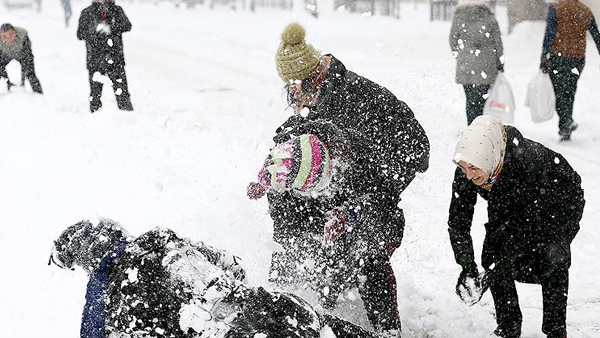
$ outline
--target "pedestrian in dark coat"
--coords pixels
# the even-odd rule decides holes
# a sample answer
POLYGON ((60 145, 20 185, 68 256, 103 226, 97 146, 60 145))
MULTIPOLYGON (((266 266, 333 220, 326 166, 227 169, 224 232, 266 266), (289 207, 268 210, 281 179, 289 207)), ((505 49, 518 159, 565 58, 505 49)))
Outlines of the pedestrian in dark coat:
POLYGON ((34 58, 31 46, 31 42, 25 29, 13 26, 9 23, 5 23, 0 28, 0 79, 5 78, 8 90, 13 86, 6 71, 6 67, 10 61, 15 60, 21 64, 22 83, 25 84, 25 78, 29 81, 31 87, 34 92, 42 94, 43 92, 40 82, 35 73, 34 58))
POLYGON ((270 203, 269 211, 274 222, 274 238, 286 251, 274 253, 270 273, 271 281, 286 287, 307 283, 322 295, 321 303, 329 310, 335 308, 339 294, 353 287, 357 287, 373 328, 389 337, 395 337, 400 334, 400 324, 395 277, 389 260, 402 238, 404 219, 400 209, 389 210, 396 189, 395 182, 382 173, 381 168, 387 160, 377 145, 353 130, 339 128, 331 122, 320 120, 309 120, 278 136, 279 144, 272 150, 259 174, 259 182, 249 185, 249 198, 260 198, 267 189, 270 203))
POLYGON ((449 41, 452 52, 456 59, 456 82, 463 86, 466 97, 466 113, 468 126, 478 116, 482 115, 488 91, 494 83, 498 73, 504 71, 504 62, 503 47, 500 29, 494 14, 488 5, 482 1, 461 0, 455 11, 451 28, 449 41))
POLYGON ((131 23, 120 6, 115 5, 114 0, 95 0, 91 5, 82 10, 77 31, 77 39, 86 41, 87 59, 87 66, 89 74, 89 80, 91 91, 89 100, 91 113, 99 110, 102 106, 101 99, 103 84, 99 82, 98 75, 104 75, 111 79, 119 110, 133 110, 130 98, 125 70, 125 60, 123 46, 122 34, 131 30, 131 23))
POLYGON ((374 334, 333 316, 321 315, 302 299, 291 294, 266 291, 263 287, 251 287, 245 284, 245 272, 239 263, 239 258, 220 250, 179 237, 172 230, 157 228, 133 239, 118 223, 108 219, 101 219, 98 223, 85 220, 67 228, 54 243, 50 261, 62 268, 72 269, 77 264, 89 273, 90 277, 88 284, 81 328, 81 338, 157 338, 161 337, 192 338, 208 337, 215 338, 250 338, 259 336, 268 338, 297 337, 318 338, 322 330, 330 330, 339 337, 358 338, 377 338, 374 334))
POLYGON ((569 141, 572 132, 579 126, 572 118, 577 83, 585 64, 586 38, 586 31, 590 32, 600 54, 600 33, 595 19, 590 9, 578 0, 561 0, 551 5, 548 10, 547 22, 540 67, 542 71, 548 73, 552 81, 556 98, 556 110, 559 117, 559 133, 561 141, 569 141))
POLYGON ((523 137, 516 128, 504 125, 497 119, 486 115, 477 118, 462 134, 457 144, 453 161, 458 165, 453 183, 448 225, 450 238, 456 261, 463 268, 456 288, 465 286, 469 278, 477 278, 478 272, 474 257, 472 239, 470 233, 474 209, 478 195, 487 200, 488 221, 483 246, 482 265, 487 273, 483 282, 489 285, 494 301, 498 326, 494 334, 499 337, 520 337, 522 317, 514 281, 541 284, 543 296, 543 318, 542 331, 550 338, 566 337, 566 312, 569 276, 568 271, 571 262, 570 245, 578 231, 585 202, 580 177, 563 156, 538 143, 523 137))

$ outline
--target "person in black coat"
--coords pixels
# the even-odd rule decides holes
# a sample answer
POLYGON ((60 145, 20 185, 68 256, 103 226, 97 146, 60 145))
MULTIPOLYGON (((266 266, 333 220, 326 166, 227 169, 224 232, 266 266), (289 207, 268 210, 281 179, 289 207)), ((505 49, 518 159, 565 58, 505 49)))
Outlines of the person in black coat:
POLYGON ((89 276, 81 328, 81 338, 107 338, 164 337, 187 338, 207 337, 222 338, 250 338, 259 336, 267 338, 295 337, 318 338, 321 332, 332 331, 337 337, 360 338, 378 338, 373 333, 333 316, 319 314, 306 302, 293 294, 268 291, 261 287, 252 287, 246 284, 245 273, 238 258, 224 251, 180 237, 172 230, 161 228, 151 230, 136 238, 131 237, 120 224, 109 219, 101 219, 97 221, 83 220, 67 228, 54 242, 49 264, 53 263, 64 269, 73 269, 76 265, 88 272, 89 276))
POLYGON ((568 270, 571 262, 570 245, 578 231, 585 203, 580 177, 563 156, 538 143, 523 137, 517 129, 511 126, 504 126, 498 119, 488 116, 480 116, 463 132, 457 144, 453 161, 458 165, 453 182, 448 224, 450 239, 456 261, 462 268, 457 285, 457 294, 461 288, 468 288, 469 279, 489 286, 494 302, 498 327, 494 333, 499 337, 520 337, 522 317, 514 281, 541 284, 543 296, 543 319, 542 330, 549 338, 566 337, 566 312, 569 276, 568 270), (475 262, 472 238, 470 234, 474 210, 478 195, 487 200, 488 221, 485 225, 486 232, 483 244, 482 265, 485 271, 484 278, 478 278, 478 270, 475 262))
POLYGON ((31 42, 26 30, 19 27, 15 27, 8 23, 0 25, 0 79, 5 78, 8 91, 14 84, 8 79, 8 75, 5 68, 11 60, 17 60, 21 65, 22 84, 25 85, 25 78, 29 81, 33 91, 40 94, 43 93, 40 82, 35 72, 34 61, 34 56, 31 47, 31 42))
POLYGON ((133 110, 130 98, 125 70, 125 60, 123 47, 122 34, 131 30, 131 23, 120 6, 115 5, 114 0, 95 0, 91 5, 82 10, 77 31, 77 39, 86 41, 87 59, 87 64, 91 92, 89 100, 92 113, 102 108, 101 98, 103 85, 97 77, 96 73, 107 76, 111 80, 119 110, 133 110))
POLYGON ((250 198, 261 198, 266 191, 269 199, 269 211, 274 224, 274 239, 286 250, 273 254, 270 272, 270 280, 279 286, 292 288, 306 283, 321 294, 321 304, 329 311, 336 306, 339 294, 353 287, 357 287, 372 327, 388 337, 395 337, 400 334, 400 324, 395 277, 389 259, 402 240, 404 219, 401 210, 395 207, 397 185, 403 182, 387 178, 399 172, 383 173, 382 167, 386 165, 387 158, 377 145, 354 130, 341 128, 330 122, 322 120, 308 120, 277 136, 278 143, 272 150, 259 174, 258 183, 252 183, 247 191, 250 198))

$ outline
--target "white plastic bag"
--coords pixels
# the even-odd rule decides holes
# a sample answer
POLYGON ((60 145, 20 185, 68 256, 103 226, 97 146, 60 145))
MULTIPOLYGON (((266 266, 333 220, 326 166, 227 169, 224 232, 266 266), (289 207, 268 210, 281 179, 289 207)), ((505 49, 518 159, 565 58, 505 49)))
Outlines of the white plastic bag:
POLYGON ((487 97, 483 112, 484 115, 490 115, 499 118, 504 124, 513 124, 514 120, 514 113, 516 105, 511 87, 503 73, 504 72, 499 72, 494 84, 490 90, 487 97))
POLYGON ((556 102, 553 86, 549 74, 539 71, 535 77, 529 82, 526 98, 525 105, 530 108, 533 122, 541 122, 549 120, 554 116, 555 108, 555 100, 556 102))

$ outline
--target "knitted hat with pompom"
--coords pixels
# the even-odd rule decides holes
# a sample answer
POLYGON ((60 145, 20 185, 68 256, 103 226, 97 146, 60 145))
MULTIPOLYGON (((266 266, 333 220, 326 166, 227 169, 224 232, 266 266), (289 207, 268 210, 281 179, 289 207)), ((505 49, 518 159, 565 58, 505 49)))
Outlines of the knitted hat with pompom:
POLYGON ((293 190, 302 195, 311 195, 321 192, 326 188, 330 181, 332 173, 332 163, 329 151, 327 147, 317 136, 310 134, 303 134, 298 137, 276 145, 271 151, 258 175, 258 183, 265 188, 270 188, 277 192, 293 190))
POLYGON ((278 73, 280 77, 285 83, 289 83, 298 80, 302 81, 309 77, 311 73, 317 66, 321 57, 321 53, 311 45, 305 42, 305 37, 306 33, 303 27, 297 23, 292 23, 285 27, 281 35, 281 42, 277 51, 275 59, 278 73))

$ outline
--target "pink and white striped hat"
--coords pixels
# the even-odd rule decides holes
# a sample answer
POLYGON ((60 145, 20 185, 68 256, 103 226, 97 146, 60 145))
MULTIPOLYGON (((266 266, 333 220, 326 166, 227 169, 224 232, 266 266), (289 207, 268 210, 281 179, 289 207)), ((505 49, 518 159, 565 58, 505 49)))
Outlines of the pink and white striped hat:
POLYGON ((258 175, 258 181, 261 186, 270 188, 278 192, 293 190, 299 193, 309 195, 313 193, 321 191, 326 188, 330 181, 332 172, 332 164, 329 151, 326 146, 317 136, 310 134, 303 134, 298 137, 277 145, 272 149, 263 166, 258 175))

